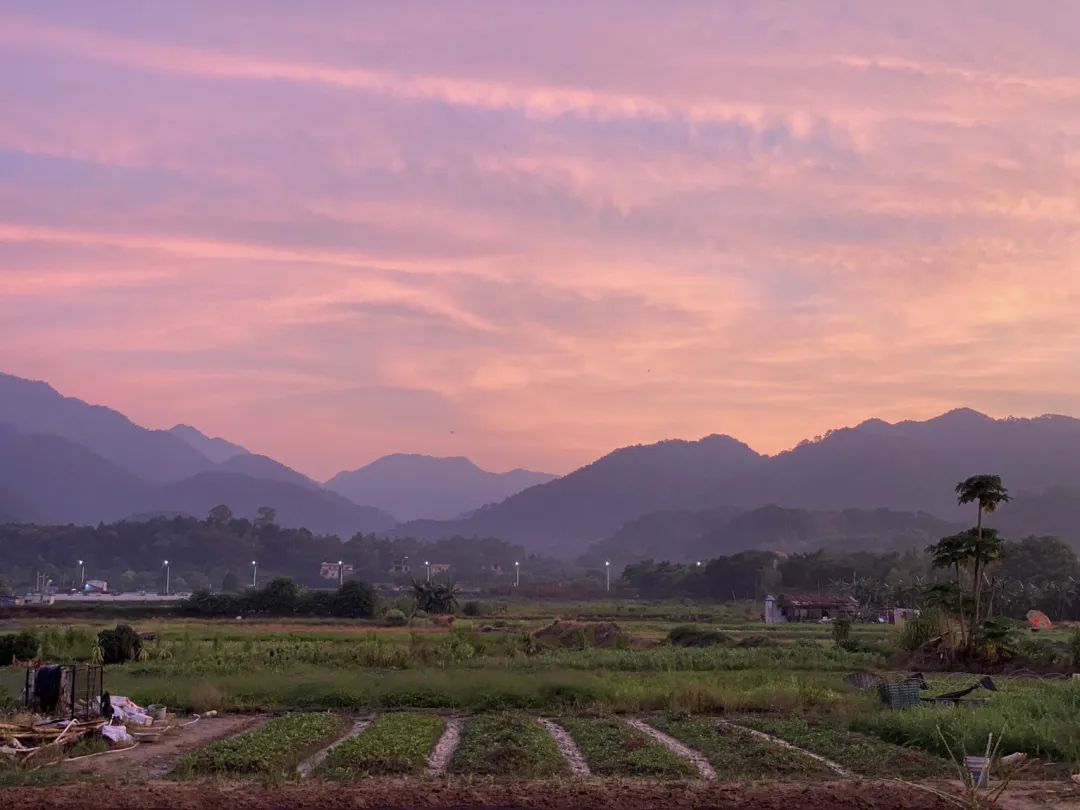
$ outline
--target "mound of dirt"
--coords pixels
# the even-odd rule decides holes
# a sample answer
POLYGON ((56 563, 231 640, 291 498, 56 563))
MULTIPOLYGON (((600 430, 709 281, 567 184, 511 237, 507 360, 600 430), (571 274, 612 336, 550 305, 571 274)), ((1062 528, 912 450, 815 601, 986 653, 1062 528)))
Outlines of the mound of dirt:
POLYGON ((546 646, 566 649, 611 648, 626 648, 631 646, 633 639, 614 622, 587 622, 558 619, 551 624, 534 632, 533 637, 546 646))

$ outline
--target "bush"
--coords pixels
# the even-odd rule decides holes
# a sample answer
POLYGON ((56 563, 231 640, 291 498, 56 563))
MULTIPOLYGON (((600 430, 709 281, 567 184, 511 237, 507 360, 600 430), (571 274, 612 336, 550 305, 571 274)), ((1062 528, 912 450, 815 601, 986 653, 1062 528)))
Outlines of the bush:
POLYGON ((482 615, 483 611, 483 606, 481 602, 473 600, 465 602, 463 606, 463 614, 466 616, 474 617, 482 615))
POLYGON ((28 630, 23 630, 16 634, 0 636, 0 666, 10 665, 14 659, 23 660, 31 660, 36 658, 40 643, 36 634, 28 630))
POLYGON ((405 626, 408 622, 408 618, 403 611, 395 608, 387 611, 384 617, 385 623, 391 626, 405 626))
POLYGON ((673 645, 683 647, 704 647, 731 643, 732 638, 721 632, 693 625, 681 625, 670 629, 667 640, 673 645))
POLYGON ((943 613, 933 608, 923 609, 920 615, 904 623, 896 639, 897 646, 901 649, 908 652, 915 652, 928 642, 939 637, 946 631, 948 624, 947 619, 943 613))
POLYGON ((845 615, 840 615, 834 622, 832 626, 832 636, 835 646, 840 649, 850 650, 851 638, 851 621, 849 617, 845 615))
POLYGON ((124 624, 119 624, 112 630, 104 630, 99 633, 98 640, 102 656, 102 662, 106 664, 123 663, 136 660, 142 648, 142 641, 138 634, 131 626, 124 624))

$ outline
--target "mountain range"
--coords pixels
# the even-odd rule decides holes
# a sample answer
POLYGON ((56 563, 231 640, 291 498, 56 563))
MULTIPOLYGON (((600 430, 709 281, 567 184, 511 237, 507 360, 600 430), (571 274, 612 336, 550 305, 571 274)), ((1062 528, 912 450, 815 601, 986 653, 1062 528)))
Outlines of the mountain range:
POLYGON ((51 523, 92 523, 165 513, 204 515, 215 505, 225 503, 239 516, 253 517, 260 506, 273 506, 280 524, 348 538, 357 532, 385 532, 397 524, 397 516, 387 509, 409 505, 408 517, 453 517, 552 477, 518 470, 502 476, 484 471, 464 459, 439 459, 423 456, 393 456, 335 478, 335 487, 326 487, 282 463, 222 438, 211 438, 190 425, 178 425, 169 430, 151 430, 138 425, 119 412, 62 395, 47 384, 0 373, 0 520, 51 523), (370 469, 387 470, 388 480, 370 486, 370 469), (443 489, 450 495, 432 499, 433 509, 424 511, 426 497, 443 489), (358 502, 340 492, 349 490, 372 498, 358 502))
POLYGON ((1080 542, 1080 420, 1064 416, 994 419, 969 409, 958 409, 928 420, 891 423, 876 419, 830 432, 773 456, 763 455, 730 436, 714 435, 695 441, 673 440, 621 448, 560 478, 522 470, 499 474, 486 472, 466 459, 397 454, 339 474, 322 484, 271 458, 181 424, 168 431, 144 429, 116 411, 63 396, 46 384, 0 374, 0 520, 91 523, 173 511, 201 516, 219 502, 250 518, 261 505, 275 507, 280 524, 348 537, 358 531, 435 540, 456 535, 496 537, 541 553, 567 558, 582 555, 620 559, 649 556, 691 560, 753 547, 796 551, 834 543, 860 547, 920 545, 972 522, 973 509, 957 507, 953 490, 957 481, 977 473, 1000 473, 1015 498, 989 519, 1007 535, 1052 534, 1080 542))
MULTIPOLYGON (((672 531, 686 533, 688 524, 700 527, 695 553, 708 553, 708 537, 736 514, 769 506, 815 511, 890 510, 910 513, 908 520, 917 526, 920 512, 951 526, 972 521, 972 510, 958 507, 953 490, 957 482, 971 475, 988 472, 1001 475, 1015 498, 992 517, 993 524, 1010 534, 1055 534, 1076 543, 1080 536, 1080 420, 1064 416, 994 419, 969 409, 958 409, 929 420, 889 423, 876 419, 833 431, 771 457, 760 454, 729 436, 710 436, 695 442, 669 441, 620 449, 560 479, 529 489, 463 519, 442 522, 416 521, 397 526, 394 533, 431 538, 456 534, 494 536, 551 554, 565 555, 611 538, 633 521, 648 520, 633 527, 638 541, 661 548, 672 531), (641 533, 653 526, 647 539, 641 533)), ((873 530, 879 537, 891 531, 890 519, 873 530)))

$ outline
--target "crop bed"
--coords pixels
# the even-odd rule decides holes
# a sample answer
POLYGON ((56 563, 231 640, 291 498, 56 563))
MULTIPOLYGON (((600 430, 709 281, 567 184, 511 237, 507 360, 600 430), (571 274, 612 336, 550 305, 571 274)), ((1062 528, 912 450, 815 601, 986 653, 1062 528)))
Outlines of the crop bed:
POLYGON ((800 747, 826 757, 862 775, 890 778, 914 779, 940 777, 951 773, 953 769, 944 759, 917 748, 900 746, 877 738, 824 723, 812 724, 801 718, 751 718, 738 721, 742 725, 770 734, 800 747))
POLYGON ((669 750, 665 746, 615 718, 592 719, 572 718, 563 718, 558 722, 570 733, 587 762, 592 773, 597 776, 632 776, 658 778, 688 778, 696 776, 696 770, 691 763, 669 750))
POLYGON ((836 778, 834 774, 818 761, 759 739, 751 735, 719 727, 712 718, 681 716, 650 718, 650 724, 705 756, 720 780, 745 781, 770 778, 836 778))
POLYGON ((289 776, 295 773, 296 766, 304 758, 343 733, 347 721, 334 715, 323 713, 287 714, 272 720, 260 729, 217 742, 185 756, 178 764, 176 774, 183 776, 210 775, 240 775, 289 776))
POLYGON ((507 776, 522 778, 541 778, 569 774, 569 768, 552 736, 533 717, 513 712, 499 712, 472 716, 465 725, 459 746, 450 764, 450 772, 456 774, 507 776))
POLYGON ((347 781, 369 776, 418 775, 424 772, 428 756, 445 728, 445 721, 439 715, 416 713, 392 713, 382 715, 361 734, 335 748, 315 772, 318 777, 347 781))

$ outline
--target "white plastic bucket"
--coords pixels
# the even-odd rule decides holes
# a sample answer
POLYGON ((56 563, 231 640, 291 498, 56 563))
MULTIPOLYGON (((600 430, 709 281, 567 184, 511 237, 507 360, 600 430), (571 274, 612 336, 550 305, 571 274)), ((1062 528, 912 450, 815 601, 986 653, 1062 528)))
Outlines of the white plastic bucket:
POLYGON ((985 788, 988 786, 990 765, 989 761, 986 757, 976 756, 965 756, 965 764, 973 784, 978 788, 985 788))

